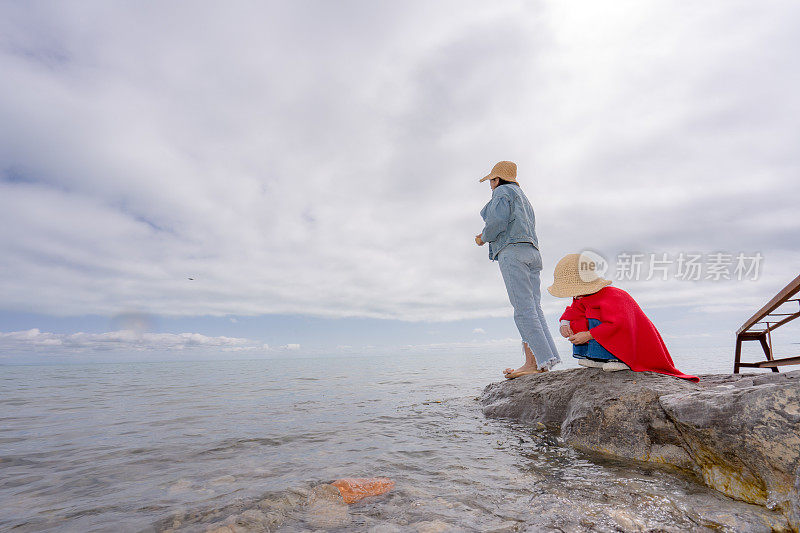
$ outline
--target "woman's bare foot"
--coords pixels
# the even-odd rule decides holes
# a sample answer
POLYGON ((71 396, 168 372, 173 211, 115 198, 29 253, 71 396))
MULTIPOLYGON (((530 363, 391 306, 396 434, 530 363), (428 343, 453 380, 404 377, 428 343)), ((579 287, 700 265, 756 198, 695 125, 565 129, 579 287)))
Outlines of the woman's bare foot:
MULTIPOLYGON (((510 367, 505 368, 502 373, 506 374, 516 372, 527 372, 533 370, 539 370, 535 362, 533 363, 527 362, 519 368, 515 369, 510 367)), ((541 371, 547 371, 546 369, 541 371)))
POLYGON ((505 369, 504 372, 506 379, 511 379, 525 375, 544 372, 547 370, 539 370, 535 363, 533 364, 527 363, 515 370, 510 368, 505 369))
POLYGON ((506 379, 512 379, 524 375, 544 372, 548 369, 539 369, 536 362, 535 357, 528 344, 523 341, 522 344, 523 352, 526 362, 520 368, 516 369, 507 368, 503 371, 506 379))

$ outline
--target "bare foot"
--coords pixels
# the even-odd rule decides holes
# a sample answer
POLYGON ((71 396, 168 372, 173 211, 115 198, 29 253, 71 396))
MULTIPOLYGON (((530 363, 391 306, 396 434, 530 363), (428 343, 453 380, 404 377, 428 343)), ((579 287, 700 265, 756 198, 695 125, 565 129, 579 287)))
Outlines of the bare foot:
POLYGON ((541 370, 534 364, 529 364, 527 363, 515 370, 511 369, 506 369, 504 372, 506 379, 513 379, 520 376, 525 375, 544 372, 547 370, 541 370))
POLYGON ((503 374, 506 375, 513 373, 515 373, 520 370, 525 371, 529 370, 527 365, 522 365, 524 366, 519 369, 510 368, 510 367, 503 370, 503 374))

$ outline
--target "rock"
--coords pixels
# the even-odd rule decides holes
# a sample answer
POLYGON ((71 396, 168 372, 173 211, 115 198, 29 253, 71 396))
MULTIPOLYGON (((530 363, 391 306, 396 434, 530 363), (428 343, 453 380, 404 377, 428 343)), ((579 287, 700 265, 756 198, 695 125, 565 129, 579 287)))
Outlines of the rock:
POLYGON ((643 531, 645 528, 645 524, 640 521, 631 511, 620 509, 609 509, 608 514, 612 520, 617 524, 625 531, 643 531))
POLYGON ((213 486, 225 484, 230 484, 235 482, 235 477, 231 475, 226 475, 213 479, 208 483, 213 486))
POLYGON ((216 528, 206 530, 206 533, 232 533, 232 529, 228 526, 222 526, 218 527, 214 527, 216 528))
MULTIPOLYGON (((598 369, 576 369, 531 375, 486 386, 481 398, 486 417, 509 418, 535 426, 542 424, 550 429, 559 431, 564 442, 579 449, 619 457, 674 466, 697 474, 710 486, 731 497, 781 511, 794 529, 800 526, 800 372, 739 375, 703 375, 699 384, 651 372, 604 372, 598 369)), ((614 521, 623 528, 635 530, 639 524, 627 523, 628 517, 618 516, 614 521)))
POLYGON ((191 489, 192 483, 189 479, 181 478, 170 486, 168 490, 168 494, 174 494, 187 491, 191 489))
POLYGON ((241 515, 234 514, 227 517, 223 525, 218 528, 219 532, 215 530, 215 533, 251 533, 257 531, 265 531, 264 526, 256 526, 246 524, 241 515))
POLYGON ((308 499, 309 504, 313 504, 317 502, 330 502, 339 504, 343 504, 344 500, 338 488, 331 484, 319 484, 311 489, 308 499))
POLYGON ((303 493, 285 492, 287 493, 282 493, 275 497, 265 498, 258 502, 258 507, 264 511, 272 511, 287 512, 297 507, 306 503, 309 499, 310 493, 303 493))
POLYGON ((306 514, 305 521, 312 527, 326 529, 342 527, 346 526, 350 521, 349 510, 346 504, 337 505, 330 502, 310 504, 306 510, 306 514))
POLYGON ((441 507, 448 508, 446 509, 451 509, 455 507, 455 504, 441 497, 436 497, 433 501, 433 502, 441 507))
POLYGON ((264 513, 266 529, 271 531, 276 529, 282 525, 290 514, 307 503, 310 496, 310 492, 298 489, 291 490, 280 493, 271 497, 265 498, 258 502, 257 507, 264 513))
POLYGON ((414 523, 409 526, 415 529, 419 533, 441 533, 454 530, 455 529, 452 525, 440 520, 435 520, 433 521, 427 521, 414 523))
POLYGON ((527 376, 487 386, 483 394, 484 415, 491 417, 510 418, 534 425, 541 423, 550 428, 560 430, 562 438, 569 444, 581 449, 645 461, 679 463, 690 466, 692 460, 682 447, 680 436, 657 401, 662 394, 701 390, 698 386, 690 382, 654 373, 617 372, 608 373, 598 369, 579 369, 527 376))
POLYGON ((225 525, 206 530, 206 533, 251 533, 252 530, 236 525, 225 525))
POLYGON ((399 526, 394 524, 379 524, 372 527, 368 530, 368 533, 402 533, 403 529, 399 526))
POLYGON ((681 434, 686 448, 699 468, 706 483, 733 498, 781 510, 796 527, 800 522, 797 479, 800 474, 800 371, 787 374, 763 375, 719 386, 685 395, 666 395, 661 397, 660 403, 681 434))
POLYGON ((262 512, 256 509, 250 509, 242 512, 242 518, 249 521, 260 522, 264 522, 266 519, 266 515, 262 512))
POLYGON ((316 528, 328 529, 346 526, 351 520, 348 507, 337 487, 329 484, 323 484, 314 487, 311 491, 308 504, 305 511, 305 520, 311 527, 316 528))
POLYGON ((345 503, 351 504, 370 496, 380 495, 390 491, 394 487, 395 482, 387 478, 343 478, 333 482, 332 485, 340 491, 345 503))
POLYGON ((253 531, 268 531, 272 522, 272 520, 263 512, 257 509, 249 509, 242 512, 241 516, 237 523, 253 531))
POLYGON ((762 507, 755 507, 751 512, 737 509, 731 509, 727 506, 722 507, 704 506, 700 514, 689 513, 697 524, 713 531, 729 531, 755 533, 786 532, 792 531, 784 517, 776 513, 769 513, 762 507))
POLYGON ((509 521, 504 523, 500 526, 487 531, 487 533, 513 533, 517 532, 521 530, 520 524, 516 522, 509 521))

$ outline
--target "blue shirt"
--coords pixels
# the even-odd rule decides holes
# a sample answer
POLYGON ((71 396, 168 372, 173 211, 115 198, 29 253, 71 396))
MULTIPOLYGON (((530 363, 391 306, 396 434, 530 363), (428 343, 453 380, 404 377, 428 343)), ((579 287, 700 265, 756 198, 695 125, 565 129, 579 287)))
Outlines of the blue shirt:
POLYGON ((528 242, 538 249, 538 241, 535 231, 535 217, 533 209, 530 203, 520 187, 513 184, 504 184, 496 187, 492 193, 492 198, 483 208, 480 213, 485 223, 481 236, 482 240, 489 244, 489 260, 496 260, 498 254, 508 244, 518 242, 528 242))

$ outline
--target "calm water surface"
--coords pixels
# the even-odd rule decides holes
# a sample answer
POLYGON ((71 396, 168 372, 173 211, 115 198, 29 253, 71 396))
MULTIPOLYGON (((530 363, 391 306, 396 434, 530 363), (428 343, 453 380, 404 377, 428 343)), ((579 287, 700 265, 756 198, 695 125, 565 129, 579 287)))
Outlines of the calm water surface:
MULTIPOLYGON (((494 357, 425 356, 204 362, 101 364, 78 366, 21 366, 0 368, 0 530, 22 531, 155 531, 174 526, 185 531, 206 531, 232 513, 282 495, 305 495, 311 487, 342 477, 388 476, 398 483, 392 493, 352 506, 346 521, 328 525, 332 529, 387 531, 407 529, 520 530, 537 524, 546 529, 561 522, 588 530, 610 530, 626 520, 638 520, 645 525, 680 529, 697 525, 699 513, 690 502, 729 506, 738 513, 747 510, 681 476, 639 465, 617 464, 585 456, 559 444, 557 437, 538 429, 483 418, 477 398, 486 384, 498 380, 504 362, 494 357)), ((698 360, 678 365, 689 372, 727 371, 730 358, 713 359, 720 369, 701 362, 707 354, 698 354, 698 360)), ((315 528, 299 510, 273 526, 289 532, 315 528)))

